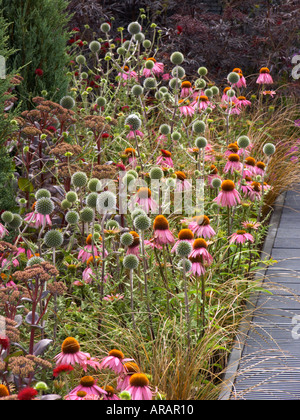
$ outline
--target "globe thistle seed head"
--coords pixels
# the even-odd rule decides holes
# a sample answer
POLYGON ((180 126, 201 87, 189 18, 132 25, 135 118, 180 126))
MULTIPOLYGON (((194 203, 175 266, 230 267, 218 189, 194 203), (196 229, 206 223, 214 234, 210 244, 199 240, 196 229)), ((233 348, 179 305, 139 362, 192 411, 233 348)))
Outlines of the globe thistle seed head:
POLYGON ((170 125, 166 124, 162 124, 159 129, 161 134, 166 135, 170 134, 171 130, 171 129, 170 125))
POLYGON ((75 101, 73 97, 69 96, 64 96, 60 101, 60 105, 64 108, 69 110, 75 107, 75 101))
POLYGON ((131 90, 131 92, 134 96, 138 96, 137 97, 142 95, 144 90, 142 86, 138 85, 134 85, 131 90))
POLYGON ((216 177, 216 178, 213 179, 211 183, 212 187, 216 189, 219 189, 220 188, 222 183, 221 179, 220 179, 216 177))
POLYGON ((193 130, 196 134, 200 134, 205 132, 206 126, 204 122, 205 121, 201 121, 197 120, 199 121, 195 121, 193 125, 193 130))
POLYGON ((168 93, 168 89, 164 86, 163 86, 159 88, 159 91, 163 94, 168 93))
POLYGON ((88 190, 91 192, 96 192, 100 191, 101 188, 101 184, 100 180, 96 178, 92 178, 88 183, 88 190))
POLYGON ((26 267, 33 267, 31 266, 36 265, 40 264, 45 261, 42 257, 36 256, 34 256, 30 258, 26 264, 26 267))
POLYGON ((49 248, 56 248, 60 247, 63 243, 64 238, 62 233, 60 231, 56 230, 51 230, 47 232, 44 238, 45 245, 49 248))
POLYGON ((1 216, 2 219, 4 223, 8 224, 12 222, 13 218, 14 217, 12 212, 8 211, 4 211, 1 216))
POLYGON ((207 145, 207 139, 204 137, 197 137, 195 141, 195 146, 200 149, 204 149, 207 145))
POLYGON ((150 48, 152 44, 150 40, 146 39, 143 41, 143 46, 145 49, 149 49, 150 48))
POLYGON ((169 82, 169 87, 172 89, 176 89, 176 85, 179 88, 181 84, 180 80, 177 78, 176 77, 172 78, 169 82))
POLYGON ((207 84, 205 80, 201 78, 199 80, 198 78, 195 82, 195 84, 196 88, 201 89, 203 89, 201 90, 205 89, 207 84))
POLYGON ((179 257, 183 258, 187 257, 191 254, 192 250, 192 245, 187 241, 184 240, 179 242, 176 248, 176 253, 179 257))
POLYGON ((240 136, 237 141, 238 146, 242 149, 246 149, 250 144, 250 138, 245 135, 241 136, 240 136))
POLYGON ((116 207, 116 195, 109 191, 105 191, 98 195, 97 204, 97 209, 100 214, 102 214, 105 212, 111 212, 115 211, 116 207))
POLYGON ((78 199, 77 193, 73 191, 69 191, 66 195, 67 202, 68 200, 71 203, 75 203, 78 199))
POLYGON ((69 209, 72 205, 72 203, 70 203, 67 199, 63 199, 65 200, 62 200, 61 205, 61 207, 64 211, 65 210, 69 209))
POLYGON ((13 218, 10 223, 9 221, 9 226, 14 229, 18 229, 22 224, 23 220, 21 216, 18 214, 13 214, 13 218))
POLYGON ((270 156, 274 154, 276 150, 275 146, 271 143, 266 143, 268 144, 265 144, 263 148, 263 152, 268 156, 270 156))
POLYGON ((145 39, 145 35, 141 32, 138 33, 134 35, 134 40, 137 42, 142 43, 145 39))
POLYGON ((166 184, 168 188, 174 188, 176 185, 176 179, 174 178, 169 178, 166 180, 166 184))
POLYGON ((89 193, 86 199, 87 206, 91 208, 96 208, 97 204, 98 193, 94 192, 89 193))
POLYGON ((46 215, 50 215, 54 210, 54 205, 53 201, 49 198, 45 197, 41 197, 43 198, 38 199, 36 203, 35 210, 36 212, 45 216, 46 215))
POLYGON ((100 51, 101 47, 101 46, 100 42, 96 41, 92 41, 89 45, 89 48, 91 52, 95 54, 100 51))
POLYGON ((157 87, 157 82, 155 78, 153 77, 148 77, 144 80, 143 84, 144 88, 149 90, 154 89, 157 87))
POLYGON ((100 107, 104 107, 106 105, 106 101, 107 102, 105 97, 98 97, 96 101, 96 104, 100 107))
POLYGON ((83 222, 87 223, 91 223, 94 219, 94 210, 90 207, 84 207, 80 212, 80 218, 83 222))
POLYGON ((138 174, 137 171, 136 171, 132 169, 128 171, 127 174, 133 175, 135 178, 138 178, 138 174))
POLYGON ((201 76, 206 76, 208 73, 208 71, 206 67, 202 66, 198 68, 198 74, 201 76))
POLYGON ((118 224, 117 220, 109 220, 108 222, 107 220, 106 226, 107 230, 111 230, 118 229, 120 228, 119 222, 118 224))
POLYGON ((75 211, 68 211, 65 217, 66 220, 68 224, 73 225, 77 224, 79 220, 79 214, 75 211))
POLYGON ((175 66, 177 67, 173 68, 171 73, 174 78, 178 78, 180 79, 184 77, 186 73, 184 68, 180 66, 175 66))
POLYGON ((121 244, 124 246, 131 246, 133 244, 134 238, 129 232, 127 232, 123 234, 122 235, 120 239, 121 244))
POLYGON ((185 258, 184 260, 180 260, 179 265, 180 269, 183 270, 183 266, 185 268, 185 272, 187 273, 191 270, 192 266, 192 264, 190 260, 185 258))
POLYGON ((106 23, 102 23, 100 27, 100 30, 105 33, 108 33, 109 32, 111 28, 110 24, 109 24, 105 22, 106 23))
POLYGON ((136 209, 132 211, 131 216, 132 220, 133 220, 140 215, 146 215, 146 213, 143 209, 139 208, 136 208, 136 209))
POLYGON ((41 188, 43 189, 39 189, 36 193, 35 196, 36 200, 37 200, 44 197, 49 198, 51 198, 51 194, 47 189, 41 188))
POLYGON ((72 183, 75 187, 80 188, 84 187, 87 184, 88 180, 87 175, 83 172, 77 172, 73 174, 72 179, 72 183))
POLYGON ((133 131, 139 130, 141 127, 141 119, 135 114, 131 114, 126 118, 125 123, 125 125, 129 125, 133 131))
POLYGON ((150 171, 150 178, 153 179, 159 180, 163 178, 164 174, 162 169, 159 167, 153 167, 150 171))
POLYGON ((227 79, 230 84, 235 84, 239 82, 240 78, 239 74, 235 72, 232 72, 228 74, 227 79))
POLYGON ((177 65, 181 65, 183 63, 184 59, 184 57, 182 53, 177 51, 171 54, 170 61, 171 59, 172 64, 177 65))
POLYGON ((126 51, 127 50, 123 47, 119 47, 117 50, 117 53, 120 55, 125 55, 126 51))
POLYGON ((123 265, 125 269, 132 270, 136 270, 139 264, 139 262, 138 257, 132 254, 128 254, 130 255, 126 255, 123 261, 123 265))
POLYGON ((147 60, 145 63, 145 68, 149 70, 152 70, 155 64, 152 60, 147 60))
POLYGON ((235 90, 233 89, 229 89, 226 93, 229 98, 231 98, 235 96, 236 94, 235 90))
POLYGON ((85 65, 86 61, 86 58, 82 55, 78 55, 75 59, 77 63, 77 64, 81 65, 85 65))
POLYGON ((209 98, 211 98, 213 96, 213 92, 210 88, 206 88, 208 89, 205 89, 204 94, 209 98))
POLYGON ((131 22, 128 26, 127 28, 129 33, 132 35, 135 35, 141 32, 142 28, 140 24, 136 21, 135 22, 131 22))
POLYGON ((138 215, 134 220, 134 225, 137 230, 144 231, 150 228, 151 224, 151 219, 146 215, 138 215))
POLYGON ((219 88, 216 86, 212 86, 211 88, 211 92, 212 91, 214 96, 219 94, 219 88))
POLYGON ((171 135, 172 140, 176 141, 180 141, 181 139, 181 134, 178 132, 174 131, 171 135))
POLYGON ((123 178, 122 180, 123 184, 127 186, 130 189, 134 187, 134 182, 136 178, 131 174, 129 174, 127 173, 123 178))
POLYGON ((82 72, 81 74, 81 78, 84 80, 88 79, 88 77, 89 77, 87 72, 82 72))

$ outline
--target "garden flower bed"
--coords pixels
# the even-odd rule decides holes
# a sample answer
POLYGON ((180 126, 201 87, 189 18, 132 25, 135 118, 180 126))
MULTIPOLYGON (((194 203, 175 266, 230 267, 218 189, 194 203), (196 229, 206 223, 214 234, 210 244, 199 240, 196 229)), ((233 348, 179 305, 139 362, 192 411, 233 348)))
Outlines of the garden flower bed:
MULTIPOLYGON (((16 207, 2 211, 0 229, 0 259, 1 273, 0 298, 0 399, 133 400, 184 400, 217 399, 228 357, 248 296, 256 289, 255 274, 261 263, 260 253, 275 199, 299 177, 299 112, 296 98, 281 96, 274 74, 266 67, 257 70, 257 75, 245 75, 239 67, 224 75, 224 83, 218 86, 210 78, 209 68, 202 67, 191 77, 186 77, 186 58, 178 50, 161 62, 155 39, 147 40, 139 22, 133 22, 125 29, 120 28, 120 41, 117 46, 110 37, 111 26, 107 22, 101 25, 102 39, 93 41, 79 55, 76 43, 70 46, 69 91, 57 104, 44 92, 32 99, 33 108, 10 116, 9 111, 4 111, 11 130, 4 143, 14 159, 17 188, 16 207)), ((265 265, 276 264, 272 259, 265 259, 265 265)))

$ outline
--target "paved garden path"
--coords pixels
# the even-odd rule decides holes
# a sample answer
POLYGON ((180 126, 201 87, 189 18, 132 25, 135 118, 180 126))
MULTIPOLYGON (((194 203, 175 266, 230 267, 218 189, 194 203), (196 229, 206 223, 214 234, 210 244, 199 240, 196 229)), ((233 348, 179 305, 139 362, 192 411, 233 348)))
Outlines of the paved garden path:
POLYGON ((236 345, 231 355, 227 372, 224 379, 225 387, 220 399, 279 400, 285 400, 300 399, 300 186, 297 186, 294 191, 289 191, 279 199, 272 218, 271 225, 265 247, 263 252, 272 256, 278 263, 263 271, 263 287, 271 293, 260 292, 256 297, 251 300, 248 319, 242 324, 236 345))

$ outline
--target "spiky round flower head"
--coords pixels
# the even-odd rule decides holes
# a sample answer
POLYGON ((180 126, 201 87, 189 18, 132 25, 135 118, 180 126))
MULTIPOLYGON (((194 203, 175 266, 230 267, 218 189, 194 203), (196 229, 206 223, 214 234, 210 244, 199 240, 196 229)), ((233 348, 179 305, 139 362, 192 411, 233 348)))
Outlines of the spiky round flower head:
POLYGON ((179 242, 176 248, 176 253, 179 257, 184 258, 189 256, 192 251, 192 245, 187 241, 183 240, 179 242))
POLYGON ((56 248, 60 247, 63 243, 64 238, 62 233, 60 231, 56 230, 51 230, 47 232, 44 238, 45 245, 49 248, 56 248))
POLYGON ((234 89, 228 89, 226 93, 229 98, 231 98, 235 96, 236 95, 236 91, 235 93, 234 89))
POLYGON ((167 87, 165 86, 163 86, 159 88, 159 92, 161 92, 163 94, 167 93, 168 91, 167 87))
POLYGON ((102 32, 107 33, 110 31, 111 27, 109 23, 107 23, 105 22, 101 24, 100 29, 102 32))
POLYGON ((132 220, 133 220, 140 215, 146 215, 146 213, 143 209, 139 208, 136 208, 136 209, 132 211, 131 216, 132 220))
POLYGON ((168 188, 174 188, 176 185, 176 179, 172 178, 168 178, 166 181, 166 184, 168 188))
POLYGON ((263 152, 268 156, 270 156, 274 154, 276 150, 275 146, 271 143, 266 143, 268 144, 265 144, 263 148, 263 152))
POLYGON ((243 135, 239 137, 237 141, 238 147, 242 148, 240 149, 245 149, 250 145, 250 141, 249 137, 245 136, 247 135, 243 135))
POLYGON ((204 149, 207 145, 207 139, 204 137, 197 137, 195 141, 195 146, 200 149, 204 149))
POLYGON ((36 212, 45 216, 46 215, 50 215, 54 210, 54 205, 53 201, 49 198, 45 197, 41 197, 43 198, 38 199, 36 203, 35 208, 36 212))
POLYGON ((32 256, 34 257, 31 257, 28 261, 26 265, 26 267, 32 267, 34 265, 38 265, 45 261, 42 257, 36 256, 32 256))
POLYGON ((83 222, 87 223, 91 223, 93 221, 94 217, 94 210, 90 207, 84 207, 80 212, 80 218, 83 222))
POLYGON ((3 221, 3 222, 8 224, 12 222, 13 218, 14 217, 12 212, 8 211, 4 211, 1 216, 1 217, 3 221))
POLYGON ((98 192, 101 188, 101 182, 96 178, 92 178, 88 183, 87 187, 90 192, 98 192))
POLYGON ((65 200, 62 200, 61 205, 61 207, 64 211, 65 210, 69 209, 72 205, 72 203, 70 203, 67 199, 63 199, 65 200))
POLYGON ((122 235, 120 239, 120 241, 123 246, 131 246, 133 243, 134 239, 133 235, 130 234, 132 233, 127 232, 123 234, 122 235))
POLYGON ((65 217, 66 220, 68 224, 73 225, 77 224, 79 220, 79 214, 75 211, 68 211, 68 212, 65 217))
POLYGON ((136 178, 131 174, 127 173, 123 178, 122 181, 124 185, 128 186, 133 188, 135 186, 133 185, 136 178))
MULTIPOLYGON (((88 180, 87 175, 83 172, 77 172, 75 173, 74 173, 71 180, 73 185, 78 188, 82 188, 83 187, 87 184, 88 180)), ((68 201, 71 201, 68 199, 67 197, 68 201)))
POLYGON ((13 214, 13 218, 10 223, 9 221, 9 226, 14 229, 18 229, 22 224, 23 220, 21 216, 18 214, 13 214))
POLYGON ((212 182, 211 183, 212 187, 218 189, 220 188, 222 183, 221 179, 217 178, 213 178, 212 182))
POLYGON ((217 86, 213 86, 212 85, 211 90, 213 93, 213 95, 218 95, 219 93, 219 88, 217 86))
POLYGON ((145 64, 145 68, 149 70, 152 70, 155 64, 156 63, 152 60, 146 60, 145 64))
POLYGON ((136 178, 138 178, 138 174, 137 171, 136 171, 132 169, 128 171, 127 174, 131 174, 132 175, 136 178))
POLYGON ((159 129, 161 134, 166 135, 168 135, 170 133, 171 129, 170 125, 166 124, 162 124, 159 129))
POLYGON ((95 54, 100 51, 101 47, 101 46, 100 42, 96 41, 92 41, 89 45, 89 48, 91 52, 95 54))
POLYGON ((183 271, 183 267, 185 268, 185 272, 187 273, 191 270, 192 266, 192 262, 188 259, 186 258, 179 261, 179 266, 183 271))
POLYGON ((153 179, 159 180, 163 178, 164 174, 162 169, 159 167, 153 167, 150 171, 150 178, 153 179))
POLYGON ((195 83, 195 87, 198 89, 203 89, 201 90, 205 89, 205 88, 207 84, 205 80, 201 78, 200 78, 196 80, 195 83))
POLYGON ((172 140, 176 141, 180 141, 181 137, 181 134, 178 132, 174 131, 171 135, 172 140))
POLYGON ((142 43, 145 39, 145 35, 141 32, 138 33, 134 35, 134 40, 137 42, 142 43))
POLYGON ((134 220, 134 225, 137 230, 144 231, 150 228, 151 224, 151 219, 146 215, 138 215, 134 220))
POLYGON ((75 203, 76 202, 78 198, 77 193, 73 191, 69 191, 66 195, 66 199, 71 203, 75 203))
POLYGON ((184 55, 180 52, 177 51, 173 53, 172 54, 170 58, 171 62, 173 63, 171 64, 177 65, 181 65, 183 63, 184 59, 184 55))
POLYGON ((89 194, 86 199, 87 206, 91 208, 96 208, 97 204, 97 202, 98 194, 95 192, 93 192, 89 194))
POLYGON ((141 119, 135 114, 131 114, 126 118, 125 123, 125 125, 129 125, 133 131, 139 130, 141 126, 141 119))
POLYGON ((134 96, 138 96, 137 97, 142 95, 144 90, 142 86, 138 85, 134 85, 131 90, 131 92, 134 96))
POLYGON ((51 198, 51 194, 47 189, 41 188, 43 189, 39 189, 35 194, 36 201, 37 200, 41 198, 48 197, 46 198, 51 198))
POLYGON ((198 71, 197 71, 200 76, 206 76, 208 72, 207 68, 203 66, 202 66, 198 68, 198 71))
POLYGON ((123 47, 119 47, 117 50, 117 53, 120 55, 125 55, 126 51, 127 50, 123 47))
POLYGON ((75 104, 75 100, 70 96, 66 95, 68 96, 64 96, 60 101, 60 105, 64 108, 69 110, 73 108, 74 108, 75 104))
POLYGON ((169 82, 169 87, 172 89, 176 89, 176 85, 179 88, 181 85, 181 81, 177 78, 176 77, 172 78, 169 82))
POLYGON ((109 191, 104 191, 98 196, 97 203, 97 208, 98 212, 102 214, 105 212, 110 212, 115 210, 116 208, 116 195, 109 191))
POLYGON ((75 59, 77 63, 77 64, 82 65, 84 65, 86 63, 86 59, 85 56, 81 55, 78 55, 75 59))
POLYGON ((149 90, 154 89, 156 89, 157 85, 157 82, 155 78, 153 77, 147 77, 144 81, 143 86, 144 84, 144 88, 149 90))
POLYGON ((213 91, 209 88, 207 88, 207 90, 206 88, 204 92, 205 96, 207 96, 209 98, 211 98, 213 95, 213 91))
POLYGON ((82 72, 81 74, 81 78, 84 80, 88 79, 89 76, 87 72, 82 72))
POLYGON ((143 47, 146 49, 150 48, 152 44, 150 40, 147 39, 143 41, 143 47))
POLYGON ((100 107, 104 107, 106 104, 106 98, 104 97, 98 97, 96 100, 96 104, 100 107))
POLYGON ((135 22, 131 22, 128 26, 127 29, 128 31, 131 35, 135 35, 141 32, 142 28, 140 24, 136 21, 135 22))
POLYGON ((175 69, 174 67, 171 73, 174 78, 180 78, 180 79, 184 77, 186 73, 184 68, 180 66, 176 66, 175 69))
POLYGON ((201 121, 197 120, 199 121, 195 121, 193 125, 193 130, 196 134, 200 134, 205 132, 206 126, 204 122, 205 121, 201 121))
POLYGON ((235 84, 239 82, 240 78, 239 74, 235 72, 232 72, 228 74, 227 79, 230 84, 235 84))
POLYGON ((127 254, 129 255, 126 255, 123 261, 123 267, 124 265, 125 269, 132 270, 136 270, 138 266, 139 262, 138 258, 136 255, 132 254, 127 254))

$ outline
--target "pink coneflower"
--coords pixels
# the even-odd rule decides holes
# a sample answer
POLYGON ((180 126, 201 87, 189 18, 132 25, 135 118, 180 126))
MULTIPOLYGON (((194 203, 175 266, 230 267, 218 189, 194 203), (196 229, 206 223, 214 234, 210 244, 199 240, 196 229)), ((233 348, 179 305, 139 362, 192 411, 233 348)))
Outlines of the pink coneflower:
POLYGON ((244 176, 249 176, 256 175, 256 169, 255 164, 256 166, 256 161, 253 157, 249 156, 247 157, 246 158, 244 164, 244 176))
POLYGON ((210 225, 210 219, 205 215, 201 215, 199 216, 195 216, 192 221, 188 224, 188 228, 193 232, 196 237, 201 237, 205 239, 209 239, 216 235, 216 233, 212 227, 210 225))
POLYGON ((231 172, 232 175, 235 171, 240 172, 242 171, 243 167, 242 163, 240 162, 240 158, 238 154, 231 154, 228 156, 228 160, 224 168, 224 172, 226 173, 231 172))
POLYGON ((126 148, 124 152, 124 155, 126 155, 128 159, 128 163, 134 168, 136 167, 137 163, 136 155, 136 151, 135 149, 130 147, 131 148, 126 148))
POLYGON ((87 358, 90 358, 90 355, 88 353, 84 353, 80 351, 80 346, 77 340, 72 337, 68 337, 63 341, 61 349, 61 353, 60 353, 54 357, 57 366, 62 365, 68 364, 73 365, 78 364, 84 368, 87 358))
POLYGON ((260 73, 259 76, 256 81, 257 84, 273 84, 273 80, 270 74, 270 70, 266 67, 264 67, 260 69, 260 73))
POLYGON ((153 68, 151 70, 146 68, 144 68, 143 72, 143 76, 147 78, 148 77, 152 76, 153 74, 159 76, 157 75, 162 75, 164 71, 164 64, 160 62, 157 62, 155 58, 151 57, 146 60, 147 61, 151 60, 154 64, 153 68))
POLYGON ((124 295, 119 294, 113 295, 113 294, 111 295, 107 295, 102 299, 108 302, 113 302, 118 301, 124 299, 124 295))
POLYGON ((252 235, 244 230, 238 230, 238 231, 231 235, 230 238, 229 243, 231 244, 235 243, 236 244, 243 244, 247 241, 254 242, 254 239, 252 235))
POLYGON ((136 373, 131 376, 129 383, 130 382, 129 386, 126 389, 126 391, 130 392, 132 400, 152 400, 153 395, 152 392, 149 387, 149 381, 146 375, 141 373, 136 373))
POLYGON ((232 87, 225 87, 223 91, 222 98, 221 97, 221 102, 230 103, 237 103, 238 100, 236 96, 230 97, 227 95, 228 90, 232 89, 230 88, 232 87))
POLYGON ((234 71, 232 72, 236 72, 240 76, 240 80, 236 83, 232 85, 232 87, 243 88, 241 87, 246 87, 247 85, 246 86, 246 81, 245 77, 244 77, 241 69, 237 68, 236 68, 232 70, 234 71))
POLYGON ((230 143, 227 147, 227 149, 224 154, 227 158, 228 157, 232 154, 238 154, 239 150, 239 148, 237 144, 238 143, 230 143))
POLYGON ((187 97, 193 94, 192 84, 188 81, 183 81, 181 85, 181 92, 180 97, 183 98, 187 97))
POLYGON ((0 222, 0 239, 3 239, 4 236, 8 235, 9 232, 8 231, 0 222))
POLYGON ((133 200, 133 209, 135 204, 136 204, 140 207, 148 214, 151 209, 151 212, 155 212, 157 208, 157 204, 153 199, 151 196, 151 190, 146 187, 141 187, 136 194, 133 200))
POLYGON ((118 377, 117 384, 117 388, 120 392, 121 391, 125 390, 129 385, 130 387, 130 382, 129 382, 132 375, 136 373, 140 373, 140 370, 137 364, 133 362, 126 362, 128 363, 124 363, 124 372, 118 377))
POLYGON ((254 229, 252 230, 256 230, 262 225, 260 224, 262 223, 249 221, 246 221, 242 222, 243 229, 244 228, 249 230, 254 229))
MULTIPOLYGON (((89 258, 93 256, 93 251, 95 257, 98 257, 99 255, 97 248, 95 245, 93 247, 92 242, 92 236, 90 233, 86 239, 86 244, 87 244, 84 248, 80 250, 78 256, 78 260, 81 260, 82 262, 86 262, 89 258)), ((107 256, 107 252, 105 249, 105 253, 107 256)), ((100 239, 101 240, 102 240, 101 236, 100 239)))
POLYGON ((118 75, 119 76, 123 79, 126 80, 134 78, 137 82, 138 81, 138 77, 136 72, 131 70, 130 70, 128 66, 124 66, 123 71, 124 72, 119 72, 118 75))
POLYGON ((80 398, 82 398, 86 396, 87 395, 98 395, 99 397, 103 397, 104 395, 108 395, 106 391, 100 387, 96 385, 96 380, 91 376, 85 376, 80 379, 80 384, 71 391, 66 398, 67 399, 76 399, 74 394, 80 398))
POLYGON ((240 96, 236 99, 238 99, 237 105, 241 107, 243 106, 244 107, 251 106, 251 101, 247 100, 245 96, 240 96))
POLYGON ((96 271, 95 264, 96 261, 97 267, 101 262, 101 260, 99 256, 95 256, 95 262, 93 256, 89 257, 86 262, 87 266, 85 269, 82 274, 82 278, 86 284, 88 284, 92 282, 93 278, 97 277, 96 276, 95 269, 96 271))
POLYGON ((225 207, 226 206, 231 207, 236 205, 240 203, 241 200, 240 195, 236 189, 235 190, 235 185, 233 181, 229 180, 226 180, 222 182, 221 187, 221 191, 218 195, 213 201, 217 202, 219 206, 225 207))
POLYGON ((214 105, 212 104, 211 103, 206 95, 200 95, 200 97, 196 98, 192 105, 194 107, 195 111, 199 111, 200 112, 205 110, 209 107, 214 108, 214 105))
POLYGON ((192 264, 191 271, 194 276, 200 276, 205 274, 205 269, 203 265, 202 258, 201 256, 193 257, 190 256, 189 259, 192 264))
POLYGON ((205 265, 209 266, 213 263, 213 258, 207 250, 207 243, 203 238, 199 238, 194 241, 193 245, 193 249, 190 255, 190 258, 194 258, 201 257, 202 261, 201 261, 203 265, 205 265))
POLYGON ((107 394, 103 396, 103 400, 120 400, 120 399, 116 394, 116 393, 115 389, 111 386, 107 386, 106 385, 105 390, 107 394))
MULTIPOLYGON (((35 212, 31 212, 27 214, 24 219, 25 221, 30 222, 30 226, 35 228, 36 229, 44 225, 47 226, 52 226, 52 222, 50 216, 48 215, 43 215, 35 212)), ((34 210, 35 206, 35 202, 32 207, 34 210)))
POLYGON ((265 90, 267 91, 263 91, 263 95, 267 95, 272 97, 273 98, 276 94, 276 92, 272 90, 265 90))
POLYGON ((125 358, 123 353, 120 350, 114 349, 110 351, 109 350, 108 356, 104 357, 100 362, 100 368, 103 369, 110 369, 119 375, 123 373, 124 373, 124 362, 132 361, 132 359, 125 358))
POLYGON ((165 81, 170 81, 168 80, 172 79, 172 75, 168 73, 166 73, 162 75, 162 79, 165 81))
POLYGON ((192 245, 194 241, 194 234, 190 228, 188 229, 183 229, 179 232, 178 236, 178 240, 174 245, 171 251, 172 253, 176 252, 177 247, 180 242, 185 241, 189 242, 192 245))
POLYGON ((260 162, 256 162, 255 171, 255 172, 257 175, 264 176, 265 172, 266 166, 264 162, 258 161, 260 162))
POLYGON ((191 105, 189 100, 185 99, 181 99, 183 100, 179 100, 179 105, 180 103, 179 110, 181 114, 181 115, 188 116, 193 116, 193 115, 195 112, 195 108, 191 105))
POLYGON ((137 255, 135 256, 139 257, 140 251, 140 239, 138 233, 134 231, 131 231, 130 233, 133 237, 134 238, 133 243, 129 246, 128 247, 127 251, 127 255, 130 254, 137 255))
POLYGON ((176 184, 175 191, 177 192, 188 191, 192 189, 192 185, 191 184, 186 178, 187 178, 184 172, 180 171, 176 171, 175 174, 177 178, 176 180, 176 184))
POLYGON ((171 152, 167 151, 168 150, 161 149, 161 154, 157 159, 156 164, 159 165, 166 167, 174 167, 173 161, 171 156, 172 156, 171 152))
POLYGON ((254 202, 254 201, 262 199, 261 198, 261 184, 258 182, 252 182, 250 186, 251 187, 248 196, 250 200, 254 202))
POLYGON ((167 219, 162 215, 159 215, 155 218, 153 226, 154 230, 154 240, 155 244, 161 245, 170 244, 175 242, 175 240, 172 233, 169 229, 169 223, 167 219))
POLYGON ((145 137, 144 136, 144 133, 139 130, 136 130, 135 132, 131 130, 126 137, 130 140, 130 139, 134 139, 135 137, 135 135, 140 137, 141 138, 145 137))

